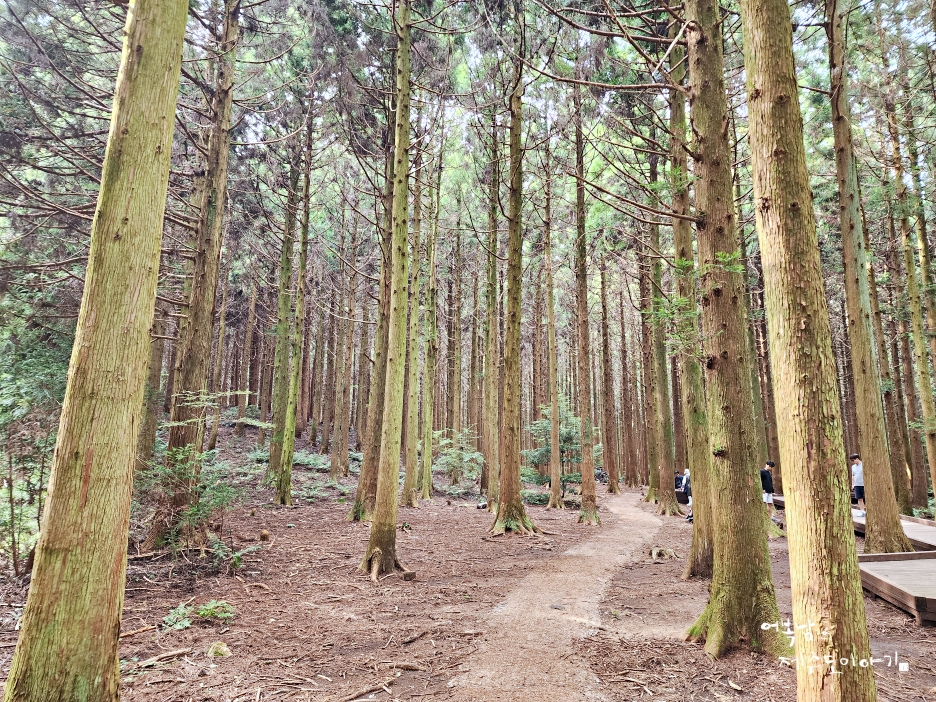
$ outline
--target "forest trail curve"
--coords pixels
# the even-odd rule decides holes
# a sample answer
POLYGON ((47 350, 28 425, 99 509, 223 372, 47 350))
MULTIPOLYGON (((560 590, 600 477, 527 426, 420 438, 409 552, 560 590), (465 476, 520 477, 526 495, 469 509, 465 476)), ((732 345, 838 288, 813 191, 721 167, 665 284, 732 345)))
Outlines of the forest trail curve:
POLYGON ((549 559, 526 577, 488 614, 485 634, 476 651, 464 660, 457 675, 449 682, 454 694, 450 699, 476 702, 515 701, 520 690, 526 702, 598 701, 608 699, 602 692, 600 682, 585 662, 574 655, 573 642, 593 633, 600 627, 599 605, 615 572, 626 563, 644 559, 664 521, 637 506, 642 496, 635 491, 617 495, 604 495, 601 499, 603 523, 601 527, 575 527, 593 529, 592 533, 575 546, 549 559))

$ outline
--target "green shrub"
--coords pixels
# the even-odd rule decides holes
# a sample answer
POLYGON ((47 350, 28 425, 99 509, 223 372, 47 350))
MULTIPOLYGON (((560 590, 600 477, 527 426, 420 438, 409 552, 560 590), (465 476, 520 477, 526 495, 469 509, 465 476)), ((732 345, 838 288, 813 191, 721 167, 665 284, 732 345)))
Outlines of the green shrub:
POLYGON ((549 493, 531 490, 521 490, 520 494, 522 499, 526 504, 535 505, 546 505, 549 501, 549 493))
POLYGON ((235 608, 230 604, 225 601, 212 600, 195 609, 195 614, 202 619, 212 619, 224 622, 233 619, 236 614, 235 608))
POLYGON ((166 629, 181 630, 191 627, 191 615, 193 611, 193 607, 181 603, 178 607, 170 611, 163 619, 163 624, 166 629))

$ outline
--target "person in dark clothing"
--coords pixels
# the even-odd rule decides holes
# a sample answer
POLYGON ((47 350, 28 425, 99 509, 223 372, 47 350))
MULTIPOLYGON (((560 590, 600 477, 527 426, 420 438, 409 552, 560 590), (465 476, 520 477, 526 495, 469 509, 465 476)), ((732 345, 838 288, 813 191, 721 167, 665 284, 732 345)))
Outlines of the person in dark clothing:
POLYGON ((767 461, 765 465, 760 471, 760 475, 762 487, 762 497, 763 501, 767 507, 768 513, 771 519, 775 520, 776 515, 773 500, 773 494, 774 490, 772 476, 772 470, 776 464, 772 461, 767 461))
POLYGON ((687 467, 684 472, 682 487, 683 485, 683 490, 688 499, 689 514, 687 515, 686 520, 690 522, 693 522, 692 509, 692 497, 691 484, 690 471, 687 467))

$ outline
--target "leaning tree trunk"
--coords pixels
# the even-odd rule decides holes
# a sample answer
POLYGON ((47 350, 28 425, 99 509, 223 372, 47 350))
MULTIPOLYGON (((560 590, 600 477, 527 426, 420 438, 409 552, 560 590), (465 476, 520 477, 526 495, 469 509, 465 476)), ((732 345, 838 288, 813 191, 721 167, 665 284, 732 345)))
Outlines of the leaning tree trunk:
MULTIPOLYGON (((732 187, 731 158, 719 7, 715 0, 689 0, 687 5, 691 116, 695 143, 695 191, 698 216, 698 253, 701 272, 702 307, 701 316, 706 375, 706 392, 709 439, 713 503, 713 570, 708 607, 689 630, 692 637, 705 639, 707 652, 716 657, 741 644, 776 654, 789 650, 781 632, 760 629, 762 623, 778 621, 779 615, 772 578, 758 469, 758 438, 756 432, 748 348, 748 329, 743 274, 736 270, 742 257, 735 222, 732 187)), ((749 4, 766 4, 777 0, 744 0, 749 4)), ((759 108, 756 96, 750 103, 759 108)), ((757 65, 750 56, 748 66, 757 65)))
POLYGON ((369 542, 360 569, 368 571, 375 582, 381 574, 391 572, 400 565, 396 553, 396 527, 405 369, 406 327, 406 303, 408 295, 408 183, 410 151, 410 93, 411 0, 400 0, 394 22, 397 35, 395 149, 392 212, 393 233, 390 248, 390 289, 387 337, 386 384, 377 478, 376 502, 371 525, 369 542))
POLYGON ((95 216, 92 225, 87 269, 58 431, 49 488, 21 630, 5 688, 5 701, 80 700, 90 702, 114 702, 119 699, 118 640, 125 586, 126 550, 136 444, 146 381, 174 127, 175 109, 188 4, 179 0, 135 0, 130 3, 95 216))
POLYGON ((174 395, 171 409, 166 466, 175 474, 170 503, 155 511, 149 534, 144 542, 144 551, 153 548, 167 532, 177 526, 182 511, 191 502, 199 471, 198 456, 202 449, 205 408, 204 396, 207 384, 214 311, 223 233, 223 212, 226 195, 236 48, 239 30, 240 0, 225 0, 222 36, 218 49, 218 69, 216 86, 211 95, 209 108, 214 121, 210 130, 197 226, 193 238, 195 251, 192 269, 192 284, 185 311, 187 316, 180 328, 174 373, 174 395))
MULTIPOLYGON (((836 405, 835 369, 810 182, 806 166, 801 115, 797 95, 790 11, 784 0, 741 0, 747 87, 756 220, 764 271, 765 294, 777 411, 784 424, 780 437, 780 455, 784 470, 794 624, 807 627, 823 622, 827 635, 796 637, 796 655, 810 662, 811 669, 797 675, 798 700, 875 700, 872 668, 836 665, 846 651, 858 659, 871 658, 850 508, 841 418, 836 405)), ((758 616, 757 622, 776 621, 776 606, 758 616)))
POLYGON ((539 532, 525 510, 520 493, 521 369, 520 365, 521 343, 522 257, 523 240, 522 223, 522 153, 521 140, 522 118, 522 76, 520 61, 515 64, 515 85, 510 97, 508 234, 507 287, 507 306, 505 324, 504 365, 504 412, 502 437, 504 461, 500 473, 499 503, 495 522, 491 529, 492 534, 511 532, 525 534, 539 532))
POLYGON ((858 175, 852 140, 843 24, 849 9, 835 0, 826 0, 826 28, 828 43, 832 116, 842 240, 846 301, 858 430, 858 438, 863 458, 867 510, 864 552, 899 552, 913 550, 899 519, 892 470, 899 473, 900 455, 894 436, 893 457, 888 444, 881 393, 881 382, 873 335, 871 301, 868 276, 867 255, 860 206, 858 175))
POLYGON ((575 245, 576 319, 578 350, 578 393, 580 412, 582 499, 579 522, 587 524, 600 524, 597 508, 593 450, 593 434, 591 404, 590 345, 587 295, 588 291, 586 254, 584 140, 582 120, 582 101, 580 85, 576 82, 573 86, 573 100, 575 136, 576 201, 575 205, 576 235, 575 245))
MULTIPOLYGON (((693 234, 689 215, 688 168, 685 144, 686 123, 685 98, 681 91, 672 89, 670 103, 670 128, 674 135, 671 147, 672 176, 674 191, 673 211, 683 217, 674 217, 672 223, 674 243, 677 292, 681 307, 676 322, 676 336, 682 346, 678 353, 680 396, 677 400, 681 406, 686 429, 686 442, 692 494, 693 538, 683 577, 712 577, 713 551, 711 472, 711 456, 708 445, 708 423, 702 366, 697 355, 702 342, 698 333, 698 314, 695 259, 693 248, 693 234)), ((680 84, 685 77, 684 50, 675 48, 672 59, 674 77, 680 84)), ((688 6, 690 14, 695 8, 688 6)))

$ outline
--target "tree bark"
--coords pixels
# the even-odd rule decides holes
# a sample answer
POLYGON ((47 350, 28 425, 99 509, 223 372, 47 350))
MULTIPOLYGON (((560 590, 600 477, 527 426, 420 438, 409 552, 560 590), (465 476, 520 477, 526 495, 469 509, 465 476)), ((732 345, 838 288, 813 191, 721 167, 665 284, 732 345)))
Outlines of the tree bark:
MULTIPOLYGON (((856 658, 868 658, 870 653, 850 508, 848 472, 842 442, 841 420, 835 406, 835 383, 829 322, 812 197, 807 169, 792 47, 792 27, 789 6, 781 0, 742 0, 741 7, 748 96, 756 221, 764 270, 765 296, 778 415, 785 423, 780 435, 780 453, 784 471, 794 623, 809 626, 811 622, 824 621, 829 635, 796 638, 796 654, 811 663, 797 675, 798 700, 875 700, 872 668, 835 665, 841 651, 851 651, 856 658)), ((757 621, 774 621, 775 607, 757 621)))
POLYGON ((500 182, 498 144, 498 133, 495 116, 491 116, 491 178, 489 194, 487 261, 487 280, 485 296, 486 315, 484 325, 485 340, 484 363, 484 406, 482 434, 482 442, 485 465, 487 469, 488 509, 494 512, 498 503, 500 475, 500 461, 498 385, 499 365, 498 342, 498 315, 497 310, 498 292, 497 265, 499 193, 500 182))
POLYGON ((409 315, 407 342, 406 376, 407 412, 404 441, 404 454, 405 474, 402 499, 404 505, 414 508, 418 508, 418 451, 419 429, 418 422, 419 402, 418 348, 420 273, 421 255, 420 255, 422 216, 422 183, 423 171, 418 153, 416 159, 413 202, 412 265, 410 270, 409 315))
POLYGON ((436 167, 436 181, 432 211, 432 225, 426 247, 428 263, 429 277, 426 301, 425 325, 426 329, 425 352, 425 362, 422 381, 423 397, 422 467, 418 486, 421 499, 432 499, 432 475, 435 386, 436 382, 436 368, 438 360, 437 288, 436 249, 440 211, 443 154, 440 149, 439 160, 436 167))
POLYGON ((502 441, 505 459, 500 471, 499 501, 496 519, 490 531, 494 534, 513 532, 526 534, 538 531, 526 512, 520 493, 521 371, 520 363, 521 345, 522 258, 523 239, 522 222, 522 163, 523 153, 521 143, 522 117, 522 65, 518 60, 515 64, 514 88, 510 98, 509 157, 508 246, 507 277, 507 307, 505 319, 503 428, 502 441))
POLYGON ((608 476, 608 493, 620 493, 617 457, 618 450, 617 445, 613 364, 611 349, 607 297, 607 279, 606 266, 603 259, 601 266, 600 274, 601 278, 601 297, 602 319, 601 329, 602 339, 603 394, 603 435, 602 440, 604 469, 608 476))
POLYGON ((900 522, 893 475, 899 474, 901 462, 896 445, 892 454, 888 444, 879 368, 886 365, 886 355, 879 366, 872 324, 872 310, 865 234, 860 209, 859 183, 852 138, 848 91, 844 25, 849 9, 835 0, 826 0, 826 30, 828 41, 832 117, 843 249, 844 278, 848 319, 848 335, 851 347, 853 387, 858 429, 858 441, 861 448, 867 509, 866 521, 865 552, 896 552, 913 550, 900 522))
POLYGON ((552 267, 551 233, 552 227, 552 174, 550 166, 550 154, 547 148, 545 162, 546 181, 545 186, 544 221, 544 258, 546 297, 547 333, 548 381, 550 409, 550 460, 549 464, 550 486, 550 495, 547 508, 565 509, 561 494, 561 472, 558 371, 558 354, 556 334, 554 285, 552 267))
POLYGON ((377 492, 368 545, 360 569, 370 572, 375 583, 380 575, 401 567, 396 552, 396 530, 404 383, 405 377, 406 319, 408 291, 408 184, 410 153, 410 93, 411 0, 400 0, 393 23, 397 37, 395 138, 392 216, 393 235, 390 243, 389 298, 389 315, 387 327, 386 381, 377 476, 377 492))
POLYGON ((143 417, 137 447, 137 461, 140 468, 144 468, 152 458, 156 439, 159 402, 159 395, 165 340, 161 337, 165 336, 167 317, 160 315, 154 315, 148 372, 148 377, 144 397, 143 417))
POLYGON ((85 281, 58 430, 49 486, 24 616, 4 695, 4 700, 81 700, 89 702, 115 702, 119 697, 118 640, 125 587, 126 549, 135 456, 145 390, 171 153, 182 50, 188 4, 180 1, 133 0, 129 5, 98 199, 92 226, 85 281))
MULTIPOLYGON (((694 147, 698 250, 700 270, 702 339, 705 362, 705 387, 711 467, 711 494, 720 498, 713 501, 713 569, 709 605, 689 631, 691 637, 704 638, 706 651, 715 657, 743 644, 778 655, 789 649, 781 633, 762 630, 761 623, 779 621, 767 544, 766 521, 761 497, 751 371, 749 367, 747 311, 743 273, 736 270, 743 256, 735 221, 721 28, 721 16, 718 4, 712 0, 689 0, 686 7, 692 129, 697 138, 694 147)), ((742 0, 747 4, 745 16, 745 59, 754 70, 761 69, 759 61, 769 49, 761 48, 753 59, 748 42, 764 40, 746 21, 765 12, 780 13, 776 0, 742 0)), ((753 128, 765 129, 756 96, 748 104, 762 122, 752 122, 752 152, 760 157, 753 128)), ((775 18, 770 31, 783 34, 782 21, 775 18)), ((760 172, 755 170, 755 187, 761 186, 760 172)), ((785 31, 789 36, 789 14, 785 31)))
POLYGON ((249 376, 251 365, 251 358, 254 351, 253 344, 254 329, 256 325, 256 305, 257 291, 255 283, 251 288, 251 296, 244 338, 244 344, 240 369, 240 376, 238 380, 238 394, 237 399, 238 417, 234 435, 242 438, 245 434, 245 425, 243 421, 246 416, 246 409, 249 399, 249 376))

